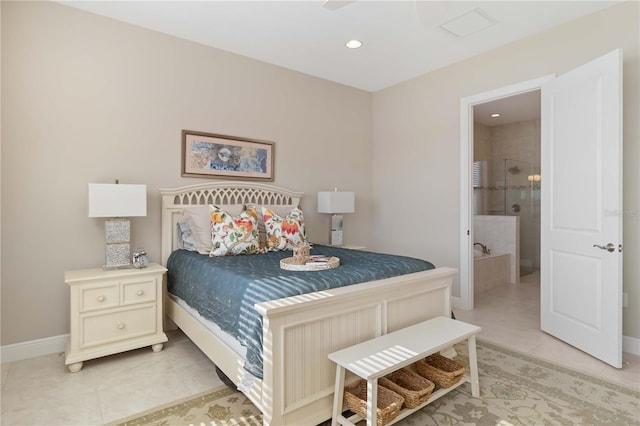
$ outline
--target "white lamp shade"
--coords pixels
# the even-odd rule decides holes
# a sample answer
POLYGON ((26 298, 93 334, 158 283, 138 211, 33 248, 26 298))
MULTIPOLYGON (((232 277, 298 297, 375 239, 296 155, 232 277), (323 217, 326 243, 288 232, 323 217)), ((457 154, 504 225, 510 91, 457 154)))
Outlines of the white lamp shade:
POLYGON ((355 199, 354 192, 338 192, 336 191, 332 192, 329 191, 325 192, 318 192, 318 213, 329 213, 333 214, 340 213, 354 213, 354 201, 355 199))
POLYGON ((147 196, 146 189, 146 185, 132 184, 94 184, 90 183, 88 186, 88 193, 89 217, 123 217, 146 216, 146 202, 147 196))

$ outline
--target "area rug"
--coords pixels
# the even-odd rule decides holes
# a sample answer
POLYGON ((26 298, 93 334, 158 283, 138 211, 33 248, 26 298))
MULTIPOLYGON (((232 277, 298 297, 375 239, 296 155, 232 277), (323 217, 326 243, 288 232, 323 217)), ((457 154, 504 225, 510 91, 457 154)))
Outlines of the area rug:
MULTIPOLYGON (((402 426, 427 426, 431 425, 464 426, 474 425, 483 426, 554 425, 617 426, 640 425, 640 391, 627 388, 552 364, 548 362, 480 340, 477 345, 481 398, 473 398, 468 382, 396 424, 402 426)), ((262 425, 261 414, 242 393, 223 387, 134 416, 111 424, 120 426, 181 425, 208 426, 247 425, 262 425)), ((458 344, 456 348, 459 361, 467 363, 465 344, 458 344)))

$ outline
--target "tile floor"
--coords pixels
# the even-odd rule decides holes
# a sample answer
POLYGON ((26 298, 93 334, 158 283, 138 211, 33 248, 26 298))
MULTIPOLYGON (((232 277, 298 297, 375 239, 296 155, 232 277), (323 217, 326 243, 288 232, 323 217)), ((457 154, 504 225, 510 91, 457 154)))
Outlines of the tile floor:
MULTIPOLYGON (((169 340, 162 352, 153 353, 149 347, 87 362, 79 373, 70 374, 64 365, 63 356, 55 354, 32 359, 2 364, 1 389, 1 425, 99 425, 222 385, 208 359, 179 331, 168 332, 169 340)), ((519 286, 509 285, 487 291, 476 297, 476 308, 472 311, 455 311, 456 318, 484 327, 478 337, 542 358, 640 390, 640 357, 624 353, 625 367, 619 371, 563 343, 539 330, 539 285, 537 275, 533 274, 523 278, 519 286)))
POLYGON ((541 331, 540 325, 539 271, 522 277, 519 285, 508 284, 494 288, 476 295, 474 310, 470 311, 453 310, 457 319, 483 327, 477 338, 496 343, 579 371, 640 390, 640 357, 627 353, 623 353, 623 369, 616 369, 541 331))
POLYGON ((2 364, 1 415, 0 424, 4 426, 16 425, 100 425, 185 397, 223 385, 217 376, 211 362, 179 331, 168 332, 169 341, 161 352, 153 353, 149 347, 85 362, 82 370, 77 373, 69 373, 64 364, 63 355, 53 354, 32 359, 2 364))

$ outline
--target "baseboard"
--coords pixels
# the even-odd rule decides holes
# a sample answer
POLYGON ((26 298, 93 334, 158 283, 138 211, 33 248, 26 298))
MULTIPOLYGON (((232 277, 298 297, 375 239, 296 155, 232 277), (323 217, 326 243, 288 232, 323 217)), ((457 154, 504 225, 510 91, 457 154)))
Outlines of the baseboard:
POLYGON ((3 363, 16 361, 38 357, 55 353, 61 353, 65 352, 67 342, 69 338, 69 334, 57 336, 8 345, 0 346, 0 362, 3 363))
POLYGON ((622 345, 623 351, 624 352, 640 356, 640 339, 626 336, 623 336, 623 341, 622 345))
POLYGON ((450 299, 452 308, 458 309, 465 310, 463 305, 462 302, 462 298, 454 296, 451 296, 450 299))

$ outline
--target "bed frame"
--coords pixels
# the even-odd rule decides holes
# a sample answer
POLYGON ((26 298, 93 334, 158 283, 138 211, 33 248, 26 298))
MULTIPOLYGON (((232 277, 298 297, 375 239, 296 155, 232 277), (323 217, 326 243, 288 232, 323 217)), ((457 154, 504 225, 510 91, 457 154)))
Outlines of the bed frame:
MULTIPOLYGON (((256 304, 256 308, 263 317, 263 380, 255 379, 243 392, 263 412, 264 425, 316 425, 331 417, 336 366, 327 358, 328 354, 343 348, 440 315, 450 316, 450 289, 456 269, 442 267, 436 269, 319 292, 256 304)), ((165 267, 170 253, 176 249, 176 224, 183 210, 198 205, 209 204, 224 205, 253 204, 285 207, 298 205, 303 194, 267 184, 218 181, 171 189, 160 189, 162 196, 162 262, 165 267)), ((165 314, 236 384, 247 383, 246 378, 253 378, 243 368, 243 360, 219 338, 212 334, 171 298, 165 296, 165 314)))

